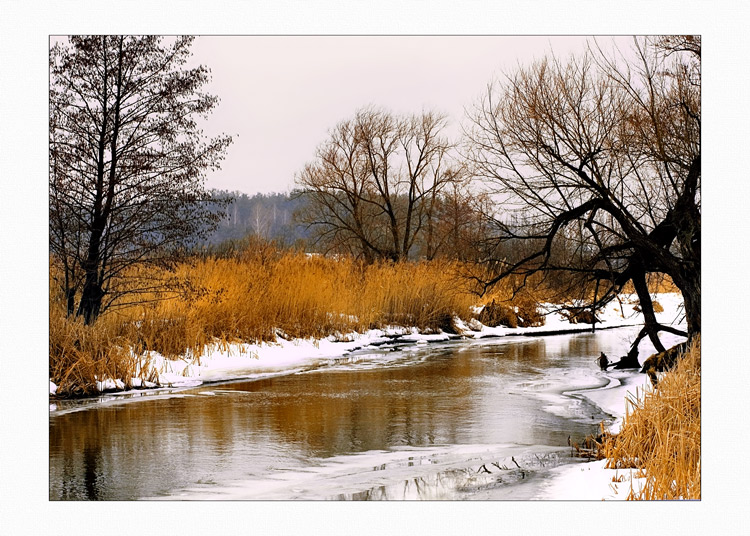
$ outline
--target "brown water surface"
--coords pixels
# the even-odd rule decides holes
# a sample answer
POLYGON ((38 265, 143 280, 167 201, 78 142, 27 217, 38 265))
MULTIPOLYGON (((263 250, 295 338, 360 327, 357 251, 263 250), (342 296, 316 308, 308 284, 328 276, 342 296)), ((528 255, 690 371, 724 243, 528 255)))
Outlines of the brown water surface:
POLYGON ((635 335, 634 329, 627 328, 588 334, 452 342, 426 345, 395 345, 360 350, 347 358, 309 371, 255 380, 216 384, 140 399, 108 397, 89 405, 61 404, 50 415, 50 499, 226 498, 238 499, 527 498, 529 483, 543 478, 545 469, 568 461, 567 437, 580 438, 597 430, 599 422, 609 417, 579 396, 565 396, 564 390, 605 385, 608 379, 597 370, 594 359, 602 350, 613 355, 635 335))

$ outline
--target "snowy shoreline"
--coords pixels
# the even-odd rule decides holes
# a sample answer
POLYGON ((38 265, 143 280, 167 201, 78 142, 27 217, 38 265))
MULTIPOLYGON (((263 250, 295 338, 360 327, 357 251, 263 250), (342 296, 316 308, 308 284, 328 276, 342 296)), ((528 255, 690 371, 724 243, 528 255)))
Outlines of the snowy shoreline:
MULTIPOLYGON (((636 469, 605 469, 608 459, 605 459, 563 466, 552 469, 552 475, 535 499, 546 500, 627 500, 631 490, 636 494, 642 489, 646 479, 639 476, 640 471, 636 469)), ((576 394, 584 397, 615 418, 607 428, 607 432, 615 434, 621 430, 626 411, 627 398, 633 401, 642 399, 644 393, 652 389, 648 376, 636 370, 610 370, 603 374, 611 380, 608 385, 594 389, 587 389, 565 392, 566 395, 576 394)), ((655 351, 649 341, 643 341, 639 357, 640 363, 655 351)), ((664 335, 664 345, 670 347, 686 339, 675 335, 664 335)))
MULTIPOLYGON (((560 466, 551 470, 551 475, 535 499, 544 500, 626 500, 632 489, 637 493, 646 479, 638 477, 639 471, 634 469, 605 469, 608 459, 604 459, 560 466)), ((606 373, 610 378, 610 384, 602 388, 569 392, 565 394, 579 394, 587 398, 608 413, 614 416, 615 420, 606 430, 611 433, 616 433, 620 430, 624 416, 627 396, 633 399, 640 397, 645 390, 650 389, 650 383, 647 376, 638 372, 615 371, 606 373)))
MULTIPOLYGON (((173 391, 212 383, 249 379, 259 379, 305 371, 314 368, 359 359, 359 355, 348 356, 357 350, 377 349, 386 344, 405 346, 460 339, 468 340, 514 336, 536 336, 571 333, 591 332, 589 324, 571 324, 562 313, 552 312, 547 315, 545 326, 529 328, 486 327, 474 319, 467 324, 455 319, 459 334, 440 333, 424 334, 413 328, 390 327, 386 329, 332 336, 320 340, 282 338, 282 333, 276 343, 216 345, 207 348, 195 363, 188 359, 169 360, 154 352, 142 357, 142 365, 152 367, 158 375, 159 385, 148 383, 139 389, 125 390, 123 379, 109 379, 99 382, 100 395, 91 399, 91 403, 106 402, 99 397, 106 395, 112 401, 128 397, 152 397, 171 396, 173 391)), ((606 459, 565 465, 551 469, 551 476, 533 498, 543 500, 625 500, 633 487, 637 491, 646 479, 636 477, 637 471, 629 469, 605 469, 606 459)), ((578 388, 562 393, 567 396, 584 397, 616 419, 607 429, 614 434, 619 431, 626 408, 626 398, 635 399, 651 386, 646 374, 632 370, 611 370, 601 373, 609 380, 606 385, 595 388, 578 388)), ((622 306, 616 301, 600 312, 596 330, 618 328, 642 324, 642 315, 637 311, 635 297, 623 296, 622 306)), ((661 294, 654 296, 664 309, 656 318, 666 324, 679 325, 682 302, 680 294, 661 294)), ((50 413, 73 411, 86 408, 89 404, 83 399, 77 408, 59 409, 54 396, 56 387, 50 380, 50 413)), ((639 358, 641 362, 655 351, 649 340, 643 340, 639 358)), ((664 336, 665 346, 679 343, 685 338, 668 334, 664 336)), ((387 352, 381 356, 376 353, 367 355, 368 359, 386 359, 387 352)), ((619 356, 609 356, 615 361, 619 356)))
MULTIPOLYGON (((203 353, 194 361, 189 355, 182 359, 168 359, 153 351, 136 358, 140 361, 136 372, 152 372, 157 382, 142 381, 138 377, 129 379, 134 389, 125 389, 127 382, 122 378, 104 378, 96 383, 101 394, 125 394, 148 390, 157 390, 199 386, 208 383, 245 379, 257 379, 283 373, 291 373, 328 363, 334 363, 357 350, 370 347, 375 348, 389 342, 420 344, 458 339, 475 339, 514 336, 538 336, 592 331, 590 324, 573 324, 560 312, 548 312, 544 326, 523 328, 488 327, 475 320, 465 323, 458 318, 454 319, 459 334, 444 333, 430 334, 421 333, 415 328, 391 327, 364 332, 332 335, 322 339, 285 339, 280 332, 276 342, 255 344, 237 343, 222 345, 216 344, 205 347, 203 353)), ((637 311, 637 298, 633 295, 621 295, 619 299, 609 303, 598 315, 597 329, 608 329, 643 324, 642 314, 637 311)), ((681 295, 672 293, 663 293, 654 296, 665 310, 656 316, 662 322, 673 325, 680 316, 681 295)), ((57 387, 50 379, 50 397, 54 400, 57 387)), ((553 311, 561 306, 547 304, 546 309, 553 311)))

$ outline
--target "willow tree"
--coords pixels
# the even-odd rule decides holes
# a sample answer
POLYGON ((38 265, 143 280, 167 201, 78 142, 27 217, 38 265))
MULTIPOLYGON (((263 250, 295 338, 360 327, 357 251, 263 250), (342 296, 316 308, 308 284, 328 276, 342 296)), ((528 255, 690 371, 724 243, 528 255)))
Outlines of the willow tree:
POLYGON ((69 314, 77 314, 89 323, 124 294, 136 294, 149 288, 144 281, 123 283, 139 264, 163 261, 194 238, 208 232, 220 217, 203 185, 206 171, 217 168, 232 138, 224 135, 210 139, 204 137, 196 120, 207 117, 219 100, 201 89, 209 80, 209 70, 203 66, 186 68, 193 37, 164 38, 156 36, 75 36, 50 48, 50 245, 53 256, 61 261, 64 272, 59 284, 67 299, 69 314))
POLYGON ((701 165, 700 134, 700 37, 636 38, 631 51, 608 53, 593 45, 587 53, 564 62, 550 57, 509 75, 505 81, 491 86, 472 114, 467 153, 476 174, 492 184, 507 216, 493 215, 493 240, 499 245, 508 241, 524 245, 524 254, 514 259, 489 257, 491 276, 485 282, 488 286, 511 274, 566 273, 582 287, 595 290, 593 308, 612 300, 630 280, 635 287, 646 322, 622 364, 638 367, 637 346, 647 335, 659 351, 665 350, 658 335, 661 330, 691 336, 701 330, 700 295, 700 187, 701 165), (688 333, 657 321, 647 284, 648 274, 668 274, 683 294, 688 333))

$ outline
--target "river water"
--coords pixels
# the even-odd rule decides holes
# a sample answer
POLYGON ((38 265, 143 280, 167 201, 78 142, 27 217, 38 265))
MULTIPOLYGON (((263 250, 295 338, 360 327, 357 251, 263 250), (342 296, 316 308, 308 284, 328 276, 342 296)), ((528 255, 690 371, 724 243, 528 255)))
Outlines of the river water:
POLYGON ((611 356, 623 354, 639 328, 623 328, 592 333, 536 337, 520 337, 403 345, 397 342, 376 348, 364 348, 340 360, 309 370, 248 381, 227 382, 139 397, 111 396, 86 403, 58 403, 49 416, 50 464, 49 497, 54 500, 211 499, 533 499, 554 466, 582 462, 571 456, 568 438, 578 442, 611 418, 579 392, 608 385, 608 378, 595 366, 600 350, 611 356))

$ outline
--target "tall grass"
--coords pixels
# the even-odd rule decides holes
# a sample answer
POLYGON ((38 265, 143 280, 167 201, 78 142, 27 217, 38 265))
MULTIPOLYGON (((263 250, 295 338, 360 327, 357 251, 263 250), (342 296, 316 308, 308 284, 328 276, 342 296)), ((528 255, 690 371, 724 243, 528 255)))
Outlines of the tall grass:
POLYGON ((96 381, 106 378, 125 378, 128 383, 131 378, 139 377, 138 362, 129 350, 132 345, 126 325, 113 320, 111 316, 105 318, 94 326, 85 326, 82 320, 66 318, 64 304, 50 300, 49 377, 58 385, 60 394, 77 395, 90 395, 98 392, 96 381))
POLYGON ((547 284, 540 273, 530 278, 520 292, 515 292, 522 280, 509 276, 480 298, 476 281, 469 277, 478 267, 445 260, 365 264, 347 256, 332 258, 284 250, 264 242, 250 240, 188 259, 170 270, 155 268, 138 268, 120 284, 128 286, 128 281, 147 281, 156 291, 138 295, 134 304, 130 293, 91 326, 84 326, 80 320, 66 315, 66 306, 54 282, 59 270, 52 261, 50 268, 50 377, 58 386, 60 395, 96 393, 96 381, 108 378, 155 380, 148 362, 149 351, 197 362, 209 344, 226 347, 233 342, 256 343, 284 338, 343 337, 349 332, 389 326, 417 327, 423 331, 451 331, 454 316, 466 321, 474 317, 472 306, 498 302, 496 311, 507 312, 507 325, 540 325, 545 319, 537 310, 539 303, 560 300, 559 290, 547 284))
POLYGON ((170 271, 151 268, 150 279, 168 282, 175 291, 168 300, 162 295, 140 295, 140 303, 114 309, 104 314, 91 326, 84 326, 80 320, 66 316, 65 303, 51 284, 50 307, 50 378, 58 385, 60 394, 89 394, 95 392, 96 379, 139 377, 144 380, 153 380, 144 360, 151 350, 170 358, 199 359, 207 345, 227 345, 233 342, 254 343, 282 338, 341 337, 347 333, 392 325, 416 327, 424 331, 450 330, 453 316, 469 320, 477 299, 456 263, 444 261, 364 264, 352 258, 329 258, 279 250, 266 244, 255 244, 241 252, 222 258, 206 256, 181 263, 170 271))
POLYGON ((701 456, 701 394, 700 390, 701 374, 700 339, 698 335, 672 371, 666 373, 655 390, 647 390, 637 401, 629 401, 629 407, 621 432, 606 443, 605 448, 609 468, 639 468, 646 479, 641 491, 632 491, 629 498, 649 500, 701 499, 701 456))
MULTIPOLYGON (((255 342, 273 340, 279 335, 297 338, 318 337, 355 330, 359 331, 391 324, 437 330, 446 316, 456 315, 466 317, 474 300, 452 264, 440 262, 363 264, 351 258, 334 259, 288 252, 271 258, 259 258, 249 253, 243 257, 234 259, 206 259, 179 266, 174 275, 192 289, 178 299, 160 302, 148 313, 152 318, 171 322, 180 327, 177 340, 189 340, 194 347, 214 338, 231 341, 238 340, 255 342)), ((165 340, 155 341, 159 333, 155 332, 153 342, 163 352, 171 353, 172 345, 165 340)))

